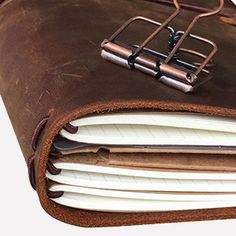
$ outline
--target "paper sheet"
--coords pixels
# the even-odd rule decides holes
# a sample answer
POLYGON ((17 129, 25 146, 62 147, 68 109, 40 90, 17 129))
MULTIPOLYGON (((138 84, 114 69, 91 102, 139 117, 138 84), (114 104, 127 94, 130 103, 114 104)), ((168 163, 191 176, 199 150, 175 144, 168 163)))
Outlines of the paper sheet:
POLYGON ((236 121, 231 119, 192 114, 170 113, 136 113, 132 114, 107 115, 84 118, 72 122, 73 125, 79 126, 79 131, 75 134, 71 134, 63 129, 60 134, 67 139, 79 142, 92 144, 115 145, 177 145, 210 146, 235 146, 236 140, 236 121))
POLYGON ((77 170, 67 163, 63 163, 60 165, 55 164, 56 167, 61 167, 63 171, 58 175, 52 175, 49 173, 46 174, 47 178, 59 183, 69 185, 84 187, 103 189, 142 191, 157 191, 180 192, 236 192, 236 183, 235 174, 205 174, 199 173, 199 174, 184 172, 186 173, 170 172, 156 172, 136 170, 131 170, 115 168, 94 166, 79 164, 74 165, 77 166, 77 170))

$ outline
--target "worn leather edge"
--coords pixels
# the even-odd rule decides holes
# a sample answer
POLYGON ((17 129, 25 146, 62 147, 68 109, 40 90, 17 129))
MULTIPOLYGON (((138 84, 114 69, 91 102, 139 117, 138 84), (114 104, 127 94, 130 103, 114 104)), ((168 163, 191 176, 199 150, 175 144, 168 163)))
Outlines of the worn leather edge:
POLYGON ((54 110, 51 114, 40 144, 36 153, 36 174, 37 190, 41 204, 45 211, 53 217, 61 221, 78 226, 87 227, 121 226, 128 225, 134 225, 160 223, 164 223, 190 221, 210 220, 221 219, 236 218, 236 208, 225 208, 182 211, 147 213, 137 213, 133 214, 125 213, 112 213, 96 212, 70 208, 68 207, 62 206, 50 200, 47 195, 47 185, 45 177, 47 159, 53 140, 55 136, 65 124, 77 118, 94 113, 99 113, 129 109, 157 109, 173 111, 184 111, 201 113, 236 118, 236 110, 200 105, 194 105, 175 103, 171 103, 159 101, 111 101, 109 104, 105 103, 93 104, 85 106, 64 114, 58 114, 54 110))

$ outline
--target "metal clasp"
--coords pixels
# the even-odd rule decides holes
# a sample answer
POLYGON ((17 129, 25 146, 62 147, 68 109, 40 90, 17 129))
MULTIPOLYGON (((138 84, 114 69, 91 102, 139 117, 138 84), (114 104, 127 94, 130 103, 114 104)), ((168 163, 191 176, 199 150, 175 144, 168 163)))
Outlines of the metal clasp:
POLYGON ((156 78, 162 83, 186 93, 195 91, 200 86, 212 78, 212 76, 207 67, 213 66, 212 59, 218 49, 215 43, 207 39, 190 33, 192 29, 199 19, 217 14, 223 8, 224 0, 220 0, 218 8, 206 13, 199 14, 194 18, 185 31, 176 31, 168 25, 179 15, 181 9, 177 0, 172 0, 176 8, 174 12, 167 18, 165 22, 161 23, 158 22, 145 17, 139 16, 132 18, 122 25, 109 39, 105 39, 101 44, 102 50, 101 55, 104 59, 127 68, 130 69, 135 69, 143 72, 156 78), (137 21, 142 21, 157 26, 156 30, 150 35, 139 45, 129 45, 118 41, 117 38, 132 24, 137 21), (169 31, 169 37, 167 40, 169 47, 169 49, 166 54, 161 53, 157 51, 152 50, 147 47, 150 42, 163 30, 169 31), (200 52, 189 49, 183 48, 181 46, 187 37, 191 39, 208 45, 212 47, 211 52, 207 55, 200 52), (191 54, 203 59, 202 63, 193 63, 182 60, 180 60, 179 55, 183 53, 191 54))

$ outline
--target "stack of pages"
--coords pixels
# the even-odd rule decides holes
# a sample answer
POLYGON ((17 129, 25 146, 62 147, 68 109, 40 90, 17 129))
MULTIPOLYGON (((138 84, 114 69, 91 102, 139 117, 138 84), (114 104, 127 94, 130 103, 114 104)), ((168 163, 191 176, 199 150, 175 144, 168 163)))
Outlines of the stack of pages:
POLYGON ((144 112, 145 113, 135 112, 91 116, 72 121, 72 125, 78 127, 77 133, 72 134, 63 129, 54 141, 54 148, 63 154, 62 158, 53 161, 54 166, 62 171, 57 176, 47 172, 46 176, 50 183, 50 191, 63 191, 64 193, 60 198, 51 199, 60 204, 71 207, 90 210, 110 212, 136 212, 181 210, 232 207, 236 205, 236 120, 220 117, 214 117, 201 114, 186 113, 144 112))

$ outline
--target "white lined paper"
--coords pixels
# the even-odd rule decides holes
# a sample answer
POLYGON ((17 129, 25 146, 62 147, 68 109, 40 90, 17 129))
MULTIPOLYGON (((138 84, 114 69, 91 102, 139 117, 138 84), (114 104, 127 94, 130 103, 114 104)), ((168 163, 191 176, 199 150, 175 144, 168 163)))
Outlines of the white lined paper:
POLYGON ((236 140, 236 121, 232 119, 215 117, 211 117, 203 115, 194 114, 168 113, 136 113, 132 114, 104 115, 79 119, 71 122, 74 125, 79 126, 79 131, 75 134, 71 134, 63 129, 60 134, 67 139, 79 142, 93 144, 116 145, 163 145, 208 146, 235 146, 236 140))
POLYGON ((199 202, 178 202, 154 200, 153 201, 149 200, 130 199, 124 198, 117 198, 100 196, 85 194, 65 192, 62 197, 53 199, 51 199, 59 204, 75 208, 90 210, 96 211, 115 212, 143 212, 166 211, 185 210, 204 209, 217 208, 232 207, 236 206, 236 200, 226 201, 221 201, 199 202))
POLYGON ((236 192, 236 180, 218 180, 190 179, 179 179, 157 178, 152 178, 132 176, 119 175, 99 173, 81 171, 67 170, 62 170, 59 175, 53 175, 49 173, 45 174, 47 178, 61 184, 83 187, 95 188, 102 189, 119 190, 140 191, 148 191, 183 192, 224 192, 236 192))

